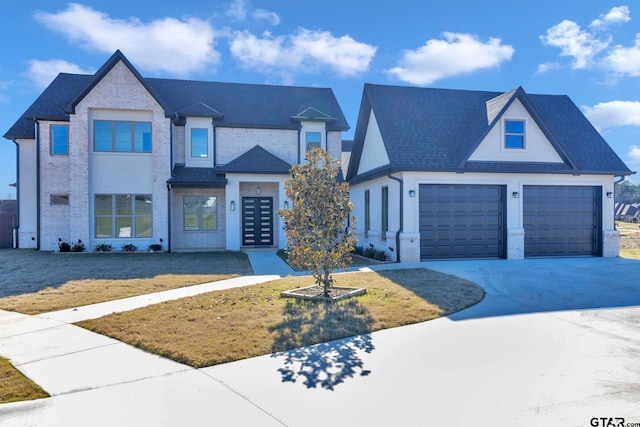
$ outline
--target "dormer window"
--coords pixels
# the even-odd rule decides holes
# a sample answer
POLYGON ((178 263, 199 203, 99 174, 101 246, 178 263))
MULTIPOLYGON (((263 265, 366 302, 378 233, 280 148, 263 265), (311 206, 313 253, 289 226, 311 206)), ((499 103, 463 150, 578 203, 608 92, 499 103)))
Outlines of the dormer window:
POLYGON ((316 148, 322 148, 321 132, 306 132, 305 134, 306 146, 306 151, 309 151, 316 148))
POLYGON ((524 120, 505 120, 504 123, 504 148, 509 149, 525 149, 525 124, 524 120))
POLYGON ((208 158, 208 129, 204 128, 191 128, 191 157, 196 158, 208 158))

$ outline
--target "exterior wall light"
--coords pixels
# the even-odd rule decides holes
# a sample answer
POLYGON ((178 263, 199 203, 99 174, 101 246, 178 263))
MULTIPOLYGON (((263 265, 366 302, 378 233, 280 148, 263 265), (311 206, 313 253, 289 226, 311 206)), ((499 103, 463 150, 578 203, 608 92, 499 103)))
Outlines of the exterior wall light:
POLYGON ((284 201, 284 209, 287 210, 289 209, 289 205, 288 201, 284 201))
POLYGON ((235 201, 231 201, 230 204, 230 209, 231 211, 235 211, 235 201))
POLYGON ((517 191, 513 191, 515 192, 512 192, 512 197, 515 198, 519 198, 519 193, 517 191))
POLYGON ((261 189, 259 185, 256 189, 256 194, 259 195, 261 194, 261 189))
POLYGON ((606 194, 607 198, 613 198, 613 192, 607 192, 606 194))
POLYGON ((409 190, 409 196, 411 197, 415 197, 415 190, 411 189, 413 190, 409 190))

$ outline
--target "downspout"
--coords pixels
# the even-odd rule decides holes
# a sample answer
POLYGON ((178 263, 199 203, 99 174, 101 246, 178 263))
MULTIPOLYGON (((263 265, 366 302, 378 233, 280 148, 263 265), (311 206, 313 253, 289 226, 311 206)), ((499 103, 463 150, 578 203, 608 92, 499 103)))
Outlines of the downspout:
POLYGON ((168 212, 167 216, 168 218, 168 225, 167 248, 167 252, 171 254, 171 246, 172 238, 171 240, 172 232, 171 207, 172 205, 171 184, 167 184, 168 198, 167 210, 168 212))
POLYGON ((400 178, 394 176, 389 173, 387 177, 398 182, 399 184, 399 228, 396 233, 396 262, 400 263, 401 256, 400 243, 400 235, 403 231, 403 211, 404 213, 403 204, 404 195, 403 190, 403 180, 400 178))
MULTIPOLYGON (((171 204, 171 188, 170 184, 167 184, 167 192, 168 190, 167 199, 167 215, 168 225, 167 232, 168 230, 167 241, 167 252, 171 254, 171 238, 172 234, 171 223, 171 211, 172 213, 171 204)), ((173 121, 170 121, 170 173, 172 176, 174 165, 174 153, 173 149, 174 139, 174 126, 173 121)))
POLYGON ((298 129, 298 151, 297 158, 298 156, 298 164, 301 164, 301 125, 300 125, 298 129))
POLYGON ((40 230, 41 224, 41 203, 40 198, 41 194, 40 159, 40 128, 38 120, 34 118, 36 130, 36 197, 37 195, 36 204, 36 250, 40 250, 41 236, 40 230))
POLYGON ((18 142, 14 138, 13 141, 16 146, 16 199, 17 203, 16 218, 16 224, 14 227, 15 237, 15 241, 14 243, 15 249, 19 249, 19 235, 20 213, 20 186, 19 182, 20 172, 20 151, 18 142))

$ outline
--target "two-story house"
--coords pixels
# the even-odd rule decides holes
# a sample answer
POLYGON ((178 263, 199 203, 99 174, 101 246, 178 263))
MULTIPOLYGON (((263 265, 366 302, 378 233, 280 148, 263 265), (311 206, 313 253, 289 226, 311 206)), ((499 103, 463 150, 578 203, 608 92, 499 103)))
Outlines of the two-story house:
POLYGON ((291 166, 304 160, 306 149, 321 147, 338 160, 341 155, 342 133, 349 127, 331 89, 242 84, 151 78, 143 78, 119 50, 93 75, 60 74, 44 91, 4 136, 18 144, 18 198, 19 204, 17 247, 56 250, 60 239, 73 242, 81 239, 90 251, 99 243, 111 244, 117 249, 128 243, 144 249, 151 244, 161 244, 165 250, 238 250, 244 247, 264 246, 285 247, 287 242, 276 210, 289 207, 283 188, 291 166))

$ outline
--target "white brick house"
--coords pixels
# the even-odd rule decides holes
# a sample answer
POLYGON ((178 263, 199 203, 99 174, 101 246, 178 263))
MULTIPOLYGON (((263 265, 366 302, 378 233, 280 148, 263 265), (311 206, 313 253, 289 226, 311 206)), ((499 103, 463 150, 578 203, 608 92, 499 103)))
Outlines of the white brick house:
POLYGON ((5 135, 18 145, 18 192, 19 212, 16 247, 57 250, 59 240, 74 242, 81 239, 90 251, 99 243, 110 243, 117 248, 132 243, 142 250, 151 244, 161 244, 165 250, 239 249, 254 246, 286 247, 277 210, 287 205, 283 185, 291 165, 301 161, 308 147, 320 146, 339 159, 341 154, 341 134, 349 128, 331 89, 238 84, 143 78, 121 52, 117 51, 94 75, 60 74, 5 135))

